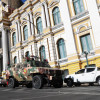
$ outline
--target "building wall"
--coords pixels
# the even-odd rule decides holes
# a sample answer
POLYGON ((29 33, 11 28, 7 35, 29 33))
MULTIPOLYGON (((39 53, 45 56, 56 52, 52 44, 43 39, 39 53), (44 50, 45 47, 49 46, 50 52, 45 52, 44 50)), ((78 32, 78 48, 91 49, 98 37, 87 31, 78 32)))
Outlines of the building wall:
POLYGON ((76 15, 75 12, 74 6, 72 0, 39 0, 41 1, 35 0, 27 0, 20 8, 15 10, 9 17, 10 20, 12 24, 10 27, 11 29, 11 61, 14 62, 14 57, 17 56, 17 63, 21 62, 22 60, 22 55, 23 57, 28 50, 31 56, 32 55, 40 56, 39 51, 40 47, 43 45, 45 46, 46 56, 52 68, 53 67, 57 67, 60 65, 61 70, 62 69, 67 69, 69 70, 69 74, 71 74, 82 68, 86 67, 86 58, 82 51, 82 47, 80 39, 80 37, 89 34, 91 38, 93 49, 88 55, 89 64, 96 64, 97 68, 98 67, 100 66, 99 59, 100 61, 100 49, 99 28, 100 24, 99 20, 100 20, 99 12, 99 8, 100 0, 94 1, 96 0, 83 0, 84 11, 76 15), (63 58, 64 59, 59 59, 59 55, 57 45, 58 40, 62 38, 64 40, 67 53, 67 57, 63 58), (57 24, 59 25, 54 25, 53 15, 52 12, 55 7, 59 7, 60 14, 61 18, 61 23, 57 24), (37 32, 36 23, 37 17, 41 17, 42 19, 43 32, 42 32, 40 36, 37 32), (28 27, 28 40, 24 41, 24 36, 23 29, 26 24, 28 27), (12 35, 15 31, 16 33, 16 39, 17 43, 14 47, 12 41, 12 35), (27 20, 23 20, 24 17, 27 20))

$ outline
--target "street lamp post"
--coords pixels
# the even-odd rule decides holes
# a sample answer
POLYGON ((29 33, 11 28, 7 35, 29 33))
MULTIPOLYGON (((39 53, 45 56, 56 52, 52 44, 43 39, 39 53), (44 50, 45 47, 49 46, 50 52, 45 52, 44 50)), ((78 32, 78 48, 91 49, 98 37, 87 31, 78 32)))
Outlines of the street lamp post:
POLYGON ((89 67, 88 60, 87 55, 88 57, 88 53, 89 52, 85 51, 84 52, 86 59, 87 67, 89 67))

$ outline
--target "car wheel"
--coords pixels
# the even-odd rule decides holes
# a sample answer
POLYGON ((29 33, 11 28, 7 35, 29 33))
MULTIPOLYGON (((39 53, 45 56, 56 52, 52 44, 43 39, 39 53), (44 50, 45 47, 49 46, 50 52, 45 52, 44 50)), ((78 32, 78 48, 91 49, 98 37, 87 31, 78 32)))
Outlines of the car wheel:
POLYGON ((8 87, 11 88, 15 88, 15 82, 14 78, 10 78, 8 83, 8 87))
POLYGON ((71 79, 67 79, 67 85, 68 87, 72 87, 73 85, 73 80, 71 79))
POLYGON ((100 86, 100 76, 97 80, 98 85, 100 86))
POLYGON ((35 89, 41 89, 43 86, 43 79, 41 75, 37 75, 33 77, 32 84, 35 89))

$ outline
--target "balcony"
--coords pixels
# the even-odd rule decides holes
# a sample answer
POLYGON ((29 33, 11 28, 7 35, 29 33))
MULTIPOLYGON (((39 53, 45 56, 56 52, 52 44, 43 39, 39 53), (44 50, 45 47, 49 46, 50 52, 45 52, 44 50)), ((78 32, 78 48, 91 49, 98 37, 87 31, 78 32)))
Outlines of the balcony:
POLYGON ((59 30, 63 28, 64 28, 63 25, 62 21, 60 24, 59 22, 59 24, 52 27, 52 31, 54 32, 59 30))
POLYGON ((71 20, 72 22, 82 17, 84 17, 90 13, 88 11, 84 11, 84 12, 78 14, 71 18, 71 20))

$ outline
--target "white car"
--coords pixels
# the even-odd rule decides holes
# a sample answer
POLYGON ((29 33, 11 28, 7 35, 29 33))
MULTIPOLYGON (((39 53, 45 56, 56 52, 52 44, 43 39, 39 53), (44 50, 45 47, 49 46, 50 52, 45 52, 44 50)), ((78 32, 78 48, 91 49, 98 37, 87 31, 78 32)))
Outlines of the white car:
POLYGON ((88 67, 84 69, 81 69, 74 74, 71 75, 67 75, 64 80, 65 83, 67 83, 67 86, 72 87, 73 85, 78 86, 84 83, 88 83, 92 85, 94 83, 98 83, 99 86, 100 84, 100 68, 98 67, 88 67))

